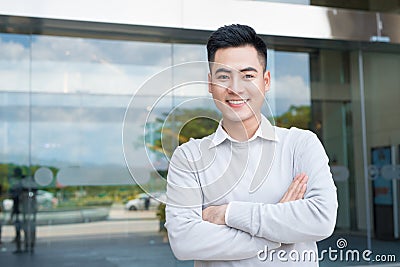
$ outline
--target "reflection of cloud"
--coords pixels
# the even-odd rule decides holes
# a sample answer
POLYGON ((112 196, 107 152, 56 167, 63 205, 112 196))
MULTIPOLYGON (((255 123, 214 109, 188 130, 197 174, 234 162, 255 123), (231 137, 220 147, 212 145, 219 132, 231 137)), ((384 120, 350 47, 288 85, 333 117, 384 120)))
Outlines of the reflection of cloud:
POLYGON ((280 51, 275 53, 275 67, 274 72, 277 79, 281 78, 284 76, 291 75, 295 76, 299 75, 307 82, 310 76, 309 69, 310 69, 309 64, 309 54, 300 52, 286 52, 280 51))
MULTIPOLYGON (((30 46, 24 45, 23 41, 27 43, 27 38, 0 39, 0 90, 9 91, 26 91, 30 89, 34 92, 53 92, 74 93, 79 92, 109 94, 132 94, 148 78, 174 63, 177 64, 185 62, 206 60, 205 46, 200 45, 174 44, 171 50, 172 44, 124 41, 102 40, 78 38, 46 36, 36 36, 31 39, 32 64, 30 73, 30 46)), ((182 77, 198 77, 202 75, 201 80, 206 80, 207 74, 207 63, 199 68, 186 69, 184 73, 174 73, 174 78, 177 82, 182 77)), ((154 94, 160 86, 155 85, 154 89, 150 88, 143 94, 154 94)), ((162 82, 164 85, 170 83, 171 77, 165 77, 162 82)))
POLYGON ((33 40, 32 47, 32 57, 33 61, 56 61, 69 62, 73 61, 78 62, 109 64, 119 64, 150 65, 167 66, 171 63, 170 44, 160 43, 102 40, 77 38, 45 36, 38 36, 33 40))
POLYGON ((300 76, 286 75, 287 76, 282 76, 278 78, 275 82, 275 90, 276 112, 278 116, 288 110, 291 105, 299 106, 302 105, 311 105, 311 101, 310 90, 309 86, 305 83, 304 79, 300 76))
POLYGON ((30 48, 17 41, 5 41, 0 38, 0 90, 9 91, 28 91, 30 87, 34 92, 84 92, 114 94, 131 94, 149 77, 171 64, 171 44, 100 40, 78 38, 43 36, 32 38, 32 77, 29 76, 29 60, 30 48))
POLYGON ((173 49, 174 47, 174 64, 176 64, 195 61, 207 61, 206 47, 202 45, 186 44, 174 44, 173 49))
POLYGON ((29 57, 29 52, 27 48, 23 46, 23 44, 17 42, 11 41, 10 42, 4 41, 0 38, 0 48, 1 46, 0 53, 0 59, 3 61, 16 61, 27 60, 29 57))
MULTIPOLYGON (((0 38, 0 91, 18 91, 29 90, 29 51, 23 44, 16 41, 6 41, 0 38)), ((17 40, 22 38, 16 38, 17 40)))

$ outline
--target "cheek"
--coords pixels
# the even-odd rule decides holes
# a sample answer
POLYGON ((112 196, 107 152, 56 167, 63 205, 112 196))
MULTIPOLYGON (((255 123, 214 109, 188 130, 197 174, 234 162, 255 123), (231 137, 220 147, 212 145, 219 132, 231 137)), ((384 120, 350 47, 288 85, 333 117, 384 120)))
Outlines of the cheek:
POLYGON ((247 81, 243 83, 243 86, 246 87, 247 90, 253 92, 263 92, 265 88, 265 82, 264 80, 260 78, 256 78, 255 80, 251 81, 247 81))
POLYGON ((257 99, 264 98, 265 94, 265 90, 264 84, 257 83, 259 84, 254 84, 250 86, 249 86, 247 91, 249 92, 252 98, 257 99))
POLYGON ((212 86, 211 91, 212 97, 218 99, 223 98, 224 96, 224 89, 219 86, 212 86))
POLYGON ((252 103, 251 105, 255 107, 258 107, 263 105, 265 100, 265 91, 261 90, 264 88, 253 88, 256 90, 252 90, 251 95, 251 99, 252 99, 251 103, 252 103))

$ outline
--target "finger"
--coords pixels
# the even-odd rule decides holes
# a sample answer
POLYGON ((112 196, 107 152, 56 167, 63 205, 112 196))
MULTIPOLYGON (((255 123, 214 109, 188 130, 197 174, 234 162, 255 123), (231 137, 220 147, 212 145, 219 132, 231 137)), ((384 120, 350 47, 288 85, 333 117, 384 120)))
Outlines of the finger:
POLYGON ((291 201, 296 199, 296 198, 299 193, 300 188, 301 190, 301 183, 304 183, 305 173, 301 173, 297 175, 296 175, 292 182, 287 190, 284 195, 279 202, 280 203, 291 201))
POLYGON ((301 199, 305 198, 304 197, 304 195, 306 191, 308 179, 308 176, 305 176, 298 188, 299 189, 296 196, 296 200, 301 199))
POLYGON ((305 173, 301 173, 297 175, 296 175, 294 179, 293 180, 293 181, 300 180, 305 176, 305 173))
POLYGON ((286 202, 287 193, 286 191, 284 195, 279 202, 280 203, 286 202))
POLYGON ((303 185, 307 183, 308 179, 309 178, 305 175, 304 175, 299 182, 296 188, 295 189, 295 194, 294 192, 295 199, 298 199, 298 196, 303 189, 303 185))
POLYGON ((285 202, 290 201, 290 199, 292 196, 293 189, 295 186, 295 181, 292 181, 292 182, 287 190, 284 195, 282 199, 281 198, 281 202, 285 202))
POLYGON ((290 201, 291 197, 292 199, 293 191, 293 187, 291 184, 291 186, 285 194, 286 194, 285 198, 285 202, 290 201))
POLYGON ((289 201, 294 199, 298 192, 298 188, 300 183, 303 181, 305 175, 306 174, 302 173, 298 175, 297 175, 289 187, 289 188, 287 191, 287 195, 286 197, 289 201))
POLYGON ((297 175, 293 180, 290 186, 289 187, 288 191, 291 191, 295 190, 304 178, 305 174, 304 173, 300 173, 302 174, 297 175))
POLYGON ((296 200, 303 199, 307 188, 307 184, 303 184, 302 188, 298 195, 297 196, 296 200))

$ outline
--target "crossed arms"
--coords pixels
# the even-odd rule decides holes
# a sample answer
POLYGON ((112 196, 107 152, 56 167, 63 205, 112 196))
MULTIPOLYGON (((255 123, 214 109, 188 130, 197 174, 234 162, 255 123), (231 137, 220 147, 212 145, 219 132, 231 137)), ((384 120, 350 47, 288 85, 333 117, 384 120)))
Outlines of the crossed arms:
MULTIPOLYGON (((317 138, 313 135, 308 135, 302 143, 304 147, 298 150, 297 160, 294 167, 304 173, 295 177, 292 183, 278 204, 270 204, 235 201, 229 203, 229 211, 226 215, 226 205, 209 207, 203 210, 201 205, 202 199, 201 189, 194 175, 192 176, 171 164, 168 175, 168 183, 178 184, 183 187, 199 188, 193 191, 193 197, 198 199, 199 205, 195 207, 185 208, 168 205, 166 210, 167 220, 166 226, 168 230, 171 247, 176 257, 182 260, 239 260, 255 257, 260 249, 267 245, 270 249, 278 248, 283 243, 291 243, 321 240, 331 235, 335 224, 337 207, 336 192, 331 176, 326 155, 322 146, 317 138)), ((185 154, 178 148, 170 162, 184 160, 185 154)), ((180 194, 168 185, 167 195, 180 194)))
MULTIPOLYGON (((303 198, 306 191, 307 186, 308 177, 305 173, 301 173, 294 178, 291 184, 286 192, 279 202, 280 203, 284 203, 286 202, 298 200, 303 198)), ((206 208, 202 211, 202 216, 203 220, 212 223, 222 225, 226 225, 226 221, 225 217, 228 204, 216 206, 210 206, 206 208)))

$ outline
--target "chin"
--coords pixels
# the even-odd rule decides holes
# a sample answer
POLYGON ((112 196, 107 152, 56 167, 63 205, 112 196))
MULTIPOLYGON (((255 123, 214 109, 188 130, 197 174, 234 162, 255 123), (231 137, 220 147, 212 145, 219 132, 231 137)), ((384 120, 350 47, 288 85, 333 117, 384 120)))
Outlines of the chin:
POLYGON ((241 122, 245 121, 254 117, 255 115, 251 113, 252 114, 241 114, 229 112, 230 113, 224 114, 223 113, 223 118, 230 121, 235 122, 241 122))

